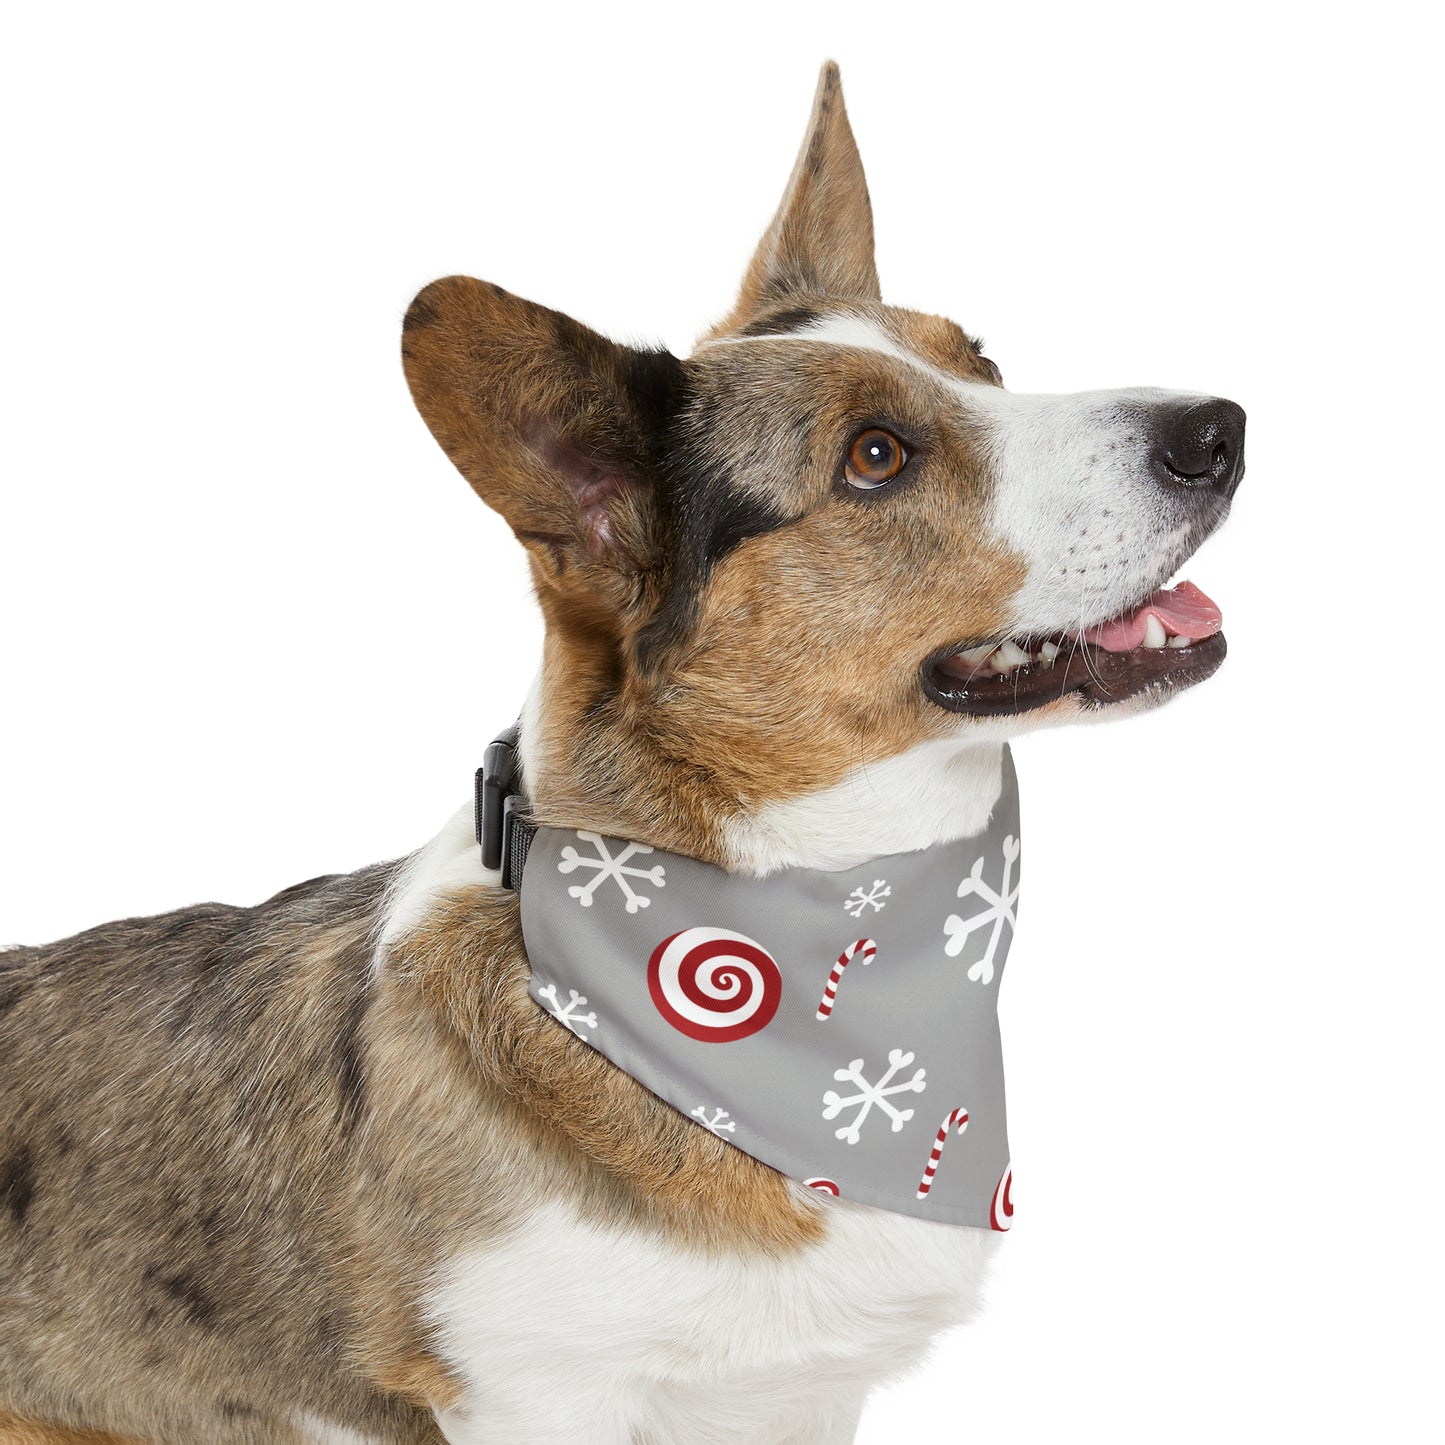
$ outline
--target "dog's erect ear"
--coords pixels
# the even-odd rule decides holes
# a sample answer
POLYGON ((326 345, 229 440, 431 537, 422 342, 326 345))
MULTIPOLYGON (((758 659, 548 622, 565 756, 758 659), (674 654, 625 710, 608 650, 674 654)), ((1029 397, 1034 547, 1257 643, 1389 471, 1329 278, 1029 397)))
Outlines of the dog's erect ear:
POLYGON ((665 350, 643 351, 612 342, 573 319, 470 277, 450 277, 428 285, 413 301, 404 321, 402 348, 405 373, 418 410, 444 451, 484 500, 502 514, 539 564, 540 580, 591 591, 618 608, 637 595, 637 576, 652 568, 659 554, 658 474, 660 441, 678 404, 682 381, 681 363, 665 350))
POLYGON ((787 309, 790 303, 812 298, 876 302, 882 300, 875 266, 872 211, 863 168, 844 106, 839 69, 831 60, 823 66, 805 139, 781 203, 750 264, 733 312, 711 334, 715 336, 737 332, 762 314, 787 309))

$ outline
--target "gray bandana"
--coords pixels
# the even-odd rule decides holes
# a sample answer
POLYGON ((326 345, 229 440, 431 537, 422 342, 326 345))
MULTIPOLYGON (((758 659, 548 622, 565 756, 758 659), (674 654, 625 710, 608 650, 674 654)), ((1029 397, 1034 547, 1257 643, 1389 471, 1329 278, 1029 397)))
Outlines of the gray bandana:
POLYGON ((1019 886, 1018 792, 1011 756, 1005 747, 1002 790, 986 827, 978 835, 837 872, 793 868, 756 880, 696 860, 588 832, 542 828, 529 846, 522 877, 522 918, 534 999, 561 1023, 694 1122, 763 1162, 823 1193, 938 1222, 1007 1230, 1013 1209, 996 998, 1012 934, 1019 886))

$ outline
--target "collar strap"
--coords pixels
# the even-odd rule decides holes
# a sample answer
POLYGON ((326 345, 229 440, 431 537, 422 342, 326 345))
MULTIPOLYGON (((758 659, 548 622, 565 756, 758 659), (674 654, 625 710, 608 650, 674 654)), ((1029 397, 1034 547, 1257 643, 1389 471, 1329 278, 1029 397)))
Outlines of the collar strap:
POLYGON ((485 750, 483 766, 475 773, 475 830, 484 868, 500 872, 502 886, 519 892, 527 853, 536 832, 536 825, 527 814, 528 801, 522 789, 519 726, 515 724, 499 735, 485 750))

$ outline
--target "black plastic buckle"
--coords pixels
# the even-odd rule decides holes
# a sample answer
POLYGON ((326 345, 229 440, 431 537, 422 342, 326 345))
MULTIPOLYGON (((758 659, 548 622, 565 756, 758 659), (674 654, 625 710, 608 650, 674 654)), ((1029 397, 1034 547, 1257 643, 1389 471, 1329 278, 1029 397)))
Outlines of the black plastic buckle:
POLYGON ((519 728, 515 725, 498 736, 485 750, 483 766, 475 774, 475 829, 484 868, 501 872, 503 887, 515 888, 519 882, 530 834, 519 828, 526 803, 520 792, 519 728))

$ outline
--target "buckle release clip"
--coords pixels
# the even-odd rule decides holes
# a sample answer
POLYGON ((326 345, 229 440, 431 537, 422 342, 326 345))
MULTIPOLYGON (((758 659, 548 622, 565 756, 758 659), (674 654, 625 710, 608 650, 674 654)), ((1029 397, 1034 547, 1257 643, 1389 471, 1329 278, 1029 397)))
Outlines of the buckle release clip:
POLYGON ((513 890, 518 890, 528 847, 535 830, 525 818, 526 800, 521 791, 519 729, 515 724, 497 737, 485 750, 483 765, 475 773, 475 830, 484 868, 500 872, 502 885, 513 890))

